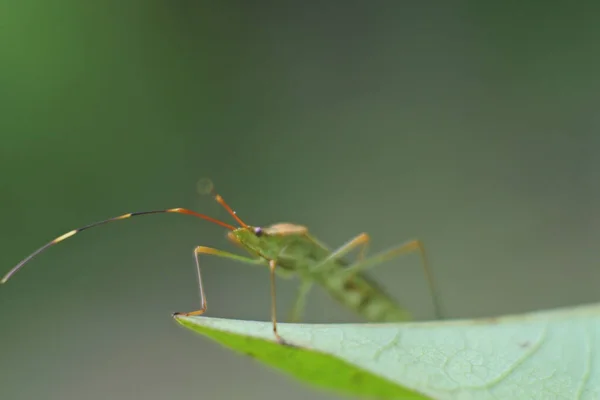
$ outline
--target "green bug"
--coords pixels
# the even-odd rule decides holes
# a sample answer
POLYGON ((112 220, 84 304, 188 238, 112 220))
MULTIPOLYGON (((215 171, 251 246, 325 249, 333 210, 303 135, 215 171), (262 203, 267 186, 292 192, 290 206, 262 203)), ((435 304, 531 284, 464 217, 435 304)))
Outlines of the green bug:
POLYGON ((420 253, 426 278, 430 289, 436 317, 441 318, 440 308, 432 275, 428 265, 423 244, 418 240, 413 240, 369 258, 364 258, 370 239, 367 233, 362 233, 349 241, 336 250, 332 251, 308 233, 308 229, 304 226, 288 223, 279 223, 266 227, 250 226, 243 222, 222 198, 211 187, 210 191, 216 200, 237 222, 240 226, 236 227, 213 218, 184 208, 177 208, 129 213, 72 230, 56 238, 29 255, 7 273, 0 282, 4 283, 30 260, 48 248, 71 237, 80 232, 96 226, 141 215, 164 213, 176 213, 190 215, 207 220, 228 229, 228 239, 248 251, 253 257, 243 256, 213 248, 199 246, 194 249, 200 295, 200 309, 192 312, 173 314, 191 316, 204 314, 207 309, 207 302, 203 287, 199 258, 199 254, 208 254, 235 260, 250 264, 268 266, 270 271, 271 293, 271 315, 274 334, 278 341, 283 342, 277 331, 275 276, 276 272, 285 278, 296 274, 301 280, 297 297, 293 307, 291 320, 296 322, 300 319, 308 292, 315 283, 319 285, 338 301, 371 322, 393 322, 409 320, 411 315, 372 280, 364 272, 397 256, 416 251, 420 253), (358 259, 352 264, 342 258, 356 248, 360 248, 358 259))

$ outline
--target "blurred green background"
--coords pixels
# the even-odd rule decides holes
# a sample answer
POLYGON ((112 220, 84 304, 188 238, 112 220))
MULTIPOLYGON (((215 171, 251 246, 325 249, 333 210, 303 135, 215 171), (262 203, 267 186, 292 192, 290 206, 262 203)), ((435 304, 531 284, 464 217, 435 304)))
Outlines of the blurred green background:
MULTIPOLYGON (((75 227, 130 211, 186 206, 231 222, 222 208, 195 190, 198 179, 209 176, 224 197, 248 223, 258 225, 287 221, 308 225, 316 236, 335 248, 362 231, 371 233, 373 253, 416 237, 427 245, 447 316, 458 318, 512 313, 597 301, 600 179, 598 7, 461 2, 339 2, 314 3, 159 1, 54 2, 1 0, 0 5, 0 207, 2 211, 0 265, 6 270, 46 241, 75 227)), ((236 251, 225 239, 224 229, 196 219, 177 215, 158 215, 114 224, 76 236, 36 259, 0 290, 0 397, 4 399, 306 399, 334 399, 332 395, 317 392, 179 328, 169 313, 199 308, 192 248, 200 244, 236 251)), ((203 270, 211 317, 269 320, 268 271, 208 257, 203 270)), ((420 319, 432 318, 431 305, 417 257, 409 256, 375 270, 373 274, 420 319)), ((316 289, 309 300, 306 322, 360 321, 316 289)), ((279 316, 284 317, 293 299, 295 282, 279 281, 279 316)))

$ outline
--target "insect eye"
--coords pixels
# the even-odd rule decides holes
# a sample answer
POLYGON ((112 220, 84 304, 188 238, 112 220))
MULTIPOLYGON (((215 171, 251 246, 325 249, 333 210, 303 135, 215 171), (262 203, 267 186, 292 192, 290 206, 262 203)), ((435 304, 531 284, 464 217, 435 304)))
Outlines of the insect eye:
POLYGON ((254 232, 257 237, 258 237, 262 236, 264 232, 263 232, 262 228, 258 227, 256 227, 255 229, 254 227, 254 232))

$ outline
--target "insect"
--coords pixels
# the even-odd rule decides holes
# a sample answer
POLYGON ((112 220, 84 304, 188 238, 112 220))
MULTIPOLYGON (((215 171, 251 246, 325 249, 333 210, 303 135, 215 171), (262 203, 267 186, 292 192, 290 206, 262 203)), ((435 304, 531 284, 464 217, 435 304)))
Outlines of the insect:
POLYGON ((366 259, 365 256, 370 239, 369 234, 361 233, 334 251, 329 250, 325 245, 309 234, 307 227, 290 223, 278 223, 267 227, 251 226, 242 221, 226 202, 211 186, 210 192, 218 203, 231 215, 240 226, 236 227, 203 214, 182 208, 177 208, 129 213, 72 230, 56 238, 38 249, 20 262, 3 277, 0 283, 5 283, 30 260, 50 247, 63 241, 85 230, 111 222, 123 220, 142 215, 165 213, 185 214, 203 219, 228 229, 227 238, 249 252, 251 256, 243 256, 213 248, 202 246, 195 247, 193 251, 197 273, 200 298, 200 310, 173 314, 189 316, 202 315, 207 311, 207 302, 203 286, 199 255, 211 255, 226 258, 250 264, 268 266, 270 274, 271 315, 273 332, 277 340, 284 343, 277 330, 275 274, 285 277, 298 276, 300 280, 299 290, 292 310, 291 321, 298 321, 303 311, 308 293, 315 283, 325 289, 333 298, 371 322, 392 322, 410 320, 410 314, 372 280, 364 272, 391 259, 410 252, 420 253, 425 274, 431 294, 436 317, 441 319, 441 314, 435 286, 422 243, 417 240, 410 241, 366 259), (356 249, 360 249, 356 262, 350 263, 343 258, 356 249))

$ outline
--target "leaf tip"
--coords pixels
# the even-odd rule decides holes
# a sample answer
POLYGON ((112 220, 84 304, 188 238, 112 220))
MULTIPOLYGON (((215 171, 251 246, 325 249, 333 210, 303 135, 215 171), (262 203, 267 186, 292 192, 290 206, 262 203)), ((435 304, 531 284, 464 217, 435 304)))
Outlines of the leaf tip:
POLYGON ((172 318, 177 322, 181 324, 182 324, 186 321, 191 322, 189 317, 186 315, 182 313, 178 312, 173 312, 171 315, 172 318))

